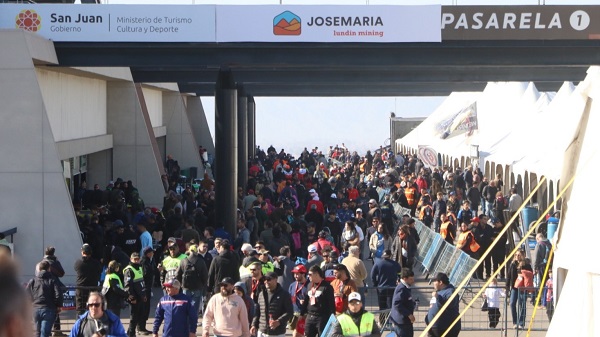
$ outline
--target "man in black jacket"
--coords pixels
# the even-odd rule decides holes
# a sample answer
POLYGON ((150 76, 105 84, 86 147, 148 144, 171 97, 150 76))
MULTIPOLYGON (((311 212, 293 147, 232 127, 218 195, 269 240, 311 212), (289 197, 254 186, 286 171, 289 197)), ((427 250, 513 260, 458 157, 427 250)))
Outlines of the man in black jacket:
MULTIPOLYGON (((55 255, 55 247, 51 246, 48 246, 45 251, 45 255, 43 260, 48 261, 50 265, 50 271, 55 277, 58 285, 62 292, 66 289, 63 284, 60 280, 65 274, 64 268, 62 266, 60 262, 55 255)), ((53 330, 58 330, 53 334, 56 336, 63 336, 64 334, 60 331, 61 329, 60 316, 57 314, 55 322, 53 326, 53 330)))
POLYGON ((82 258, 74 263, 74 269, 77 275, 76 282, 77 287, 76 292, 76 306, 78 317, 87 311, 86 304, 90 292, 92 287, 98 287, 101 273, 102 271, 102 267, 101 263, 92 257, 92 247, 88 244, 84 244, 81 249, 82 258))
POLYGON ((144 281, 143 269, 140 263, 140 258, 139 253, 135 252, 131 254, 129 265, 123 269, 124 281, 124 286, 129 295, 128 300, 131 306, 131 315, 129 327, 127 333, 129 337, 135 337, 137 327, 139 334, 149 335, 151 332, 146 329, 145 326, 141 326, 144 309, 144 303, 148 300, 146 296, 146 287, 144 281))
POLYGON ((335 313, 335 308, 334 291, 330 284, 324 280, 324 274, 319 266, 315 265, 309 269, 309 274, 311 281, 308 286, 308 299, 302 303, 301 315, 306 315, 305 332, 305 337, 315 337, 320 336, 324 329, 330 316, 335 313))
POLYGON ((197 254, 197 245, 191 245, 187 253, 189 257, 183 258, 177 271, 177 278, 182 284, 183 294, 184 294, 192 298, 193 309, 198 313, 202 303, 202 298, 206 290, 206 282, 208 278, 208 273, 205 262, 202 257, 197 254))
POLYGON ((208 273, 208 290, 218 294, 220 291, 218 283, 223 279, 227 277, 231 277, 236 282, 240 280, 239 269, 239 263, 238 259, 230 249, 230 244, 228 240, 225 240, 221 242, 218 252, 220 254, 214 258, 210 266, 208 273))
POLYGON ((258 294, 257 300, 256 313, 254 317, 250 331, 253 336, 259 331, 264 335, 275 337, 284 337, 286 332, 286 327, 287 323, 293 315, 293 309, 290 294, 281 287, 277 282, 278 276, 275 272, 270 272, 265 275, 264 280, 266 288, 258 294))
POLYGON ((50 271, 50 263, 44 260, 37 264, 37 273, 36 277, 30 280, 27 286, 27 289, 31 296, 33 303, 33 315, 34 317, 36 337, 50 337, 52 326, 59 311, 62 306, 63 296, 62 292, 55 278, 50 271))

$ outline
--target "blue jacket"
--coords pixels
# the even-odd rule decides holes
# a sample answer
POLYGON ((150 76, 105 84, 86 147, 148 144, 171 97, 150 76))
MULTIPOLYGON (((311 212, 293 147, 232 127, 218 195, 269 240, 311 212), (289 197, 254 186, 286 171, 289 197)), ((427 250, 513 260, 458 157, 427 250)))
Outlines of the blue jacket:
POLYGON ((172 297, 167 295, 162 297, 159 302, 156 309, 153 329, 153 333, 157 334, 164 319, 165 324, 163 330, 163 337, 173 337, 188 336, 190 332, 196 333, 197 322, 198 316, 192 305, 192 299, 188 296, 180 292, 180 293, 172 297))
POLYGON ((415 304, 413 300, 412 295, 411 289, 406 287, 402 282, 396 288, 393 295, 392 303, 392 307, 390 317, 393 323, 399 325, 408 324, 412 324, 408 317, 414 313, 415 304))
MULTIPOLYGON (((120 320, 120 318, 110 311, 108 310, 104 312, 108 315, 108 319, 110 323, 110 331, 108 331, 107 337, 127 337, 125 330, 120 320)), ((88 311, 87 313, 82 314, 75 323, 68 337, 78 337, 82 322, 87 319, 88 311)))
POLYGON ((390 259, 386 259, 384 258, 376 262, 372 268, 371 273, 371 277, 372 283, 374 287, 395 287, 398 275, 401 271, 401 267, 399 263, 390 259))
MULTIPOLYGON (((459 315, 459 296, 456 296, 452 301, 448 308, 444 311, 437 321, 432 325, 442 331, 445 331, 459 315)), ((456 288, 451 283, 447 287, 441 290, 437 291, 436 298, 436 302, 429 310, 425 318, 425 322, 429 324, 445 304, 456 288)), ((454 327, 454 329, 461 329, 461 323, 460 319, 454 327)))

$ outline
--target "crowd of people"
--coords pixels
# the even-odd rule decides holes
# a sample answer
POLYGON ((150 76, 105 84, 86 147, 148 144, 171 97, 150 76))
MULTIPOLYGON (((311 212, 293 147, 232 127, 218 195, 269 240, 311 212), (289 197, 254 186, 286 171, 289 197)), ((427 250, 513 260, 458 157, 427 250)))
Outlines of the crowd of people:
MULTIPOLYGON (((500 177, 488 183, 477 168, 428 168, 414 155, 394 154, 391 150, 382 148, 361 156, 342 145, 330 147, 326 154, 316 148, 303 151, 299 158, 270 146, 266 152, 259 147, 255 158, 248 162, 248 184, 238 188, 238 215, 236 233, 227 233, 215 216, 214 183, 207 174, 198 186, 179 186, 178 164, 169 156, 166 165, 164 206, 160 209, 145 207, 132 182, 118 179, 102 190, 95 184, 93 192, 83 189, 76 194, 87 211, 79 218, 84 246, 74 268, 77 274, 76 308, 80 317, 71 331, 72 336, 114 336, 157 335, 162 324, 164 336, 195 335, 200 316, 203 336, 284 336, 289 329, 297 336, 319 337, 332 313, 338 317, 333 329, 333 336, 347 336, 359 331, 362 336, 380 336, 375 317, 364 309, 365 287, 368 283, 376 289, 379 309, 392 309, 391 321, 398 336, 412 336, 414 303, 409 289, 414 281, 413 269, 420 239, 415 227, 415 217, 475 258, 488 247, 503 225, 503 209, 507 207, 514 213, 522 201, 513 188, 507 201, 498 189, 503 185, 500 177), (164 295, 155 311, 152 331, 146 329, 151 313, 150 303, 153 286, 162 286, 164 295), (126 332, 118 319, 126 306, 130 308, 130 323, 126 332), (412 211, 399 219, 393 210, 395 203, 412 211), (364 261, 373 260, 373 267, 368 272, 364 261), (383 197, 377 192, 379 186, 387 191, 383 197)), ((54 255, 55 248, 49 247, 29 291, 40 303, 35 315, 37 336, 49 337, 51 330, 60 330, 61 282, 64 270, 54 255)), ((432 320, 454 289, 444 273, 435 277, 435 294, 426 320, 432 320)), ((474 276, 482 278, 497 269, 505 254, 503 241, 474 276)), ((429 333, 433 336, 440 336, 459 313, 457 303, 438 320, 429 333)), ((457 324, 448 335, 457 335, 461 327, 457 324)))

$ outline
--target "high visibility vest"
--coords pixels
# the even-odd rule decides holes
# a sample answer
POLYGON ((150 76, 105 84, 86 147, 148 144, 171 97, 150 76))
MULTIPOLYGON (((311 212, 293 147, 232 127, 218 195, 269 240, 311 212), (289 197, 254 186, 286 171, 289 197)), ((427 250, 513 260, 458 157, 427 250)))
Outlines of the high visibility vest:
POLYGON ((108 290, 110 287, 110 281, 111 279, 115 279, 118 281, 118 285, 120 289, 124 289, 123 288, 122 282, 119 276, 115 273, 111 273, 106 275, 103 285, 103 293, 105 294, 108 290))
MULTIPOLYGON (((458 238, 456 246, 461 249, 463 249, 466 242, 467 242, 469 235, 473 236, 472 235, 471 231, 467 231, 461 233, 458 238)), ((479 244, 475 241, 474 237, 472 237, 471 242, 469 246, 469 250, 472 252, 477 252, 480 248, 479 244)))
POLYGON ((412 207, 415 203, 416 189, 413 187, 409 187, 405 189, 405 195, 407 199, 408 204, 412 207))
POLYGON ((363 336, 367 336, 371 335, 372 330, 374 322, 374 315, 369 312, 364 312, 361 318, 360 328, 356 326, 356 325, 350 316, 346 314, 340 314, 337 318, 342 330, 343 336, 354 337, 363 336))
POLYGON ((123 269, 124 274, 126 270, 130 270, 132 271, 134 275, 133 282, 143 282, 143 270, 141 266, 137 269, 136 269, 130 265, 129 265, 123 269))
POLYGON ((180 265, 181 261, 187 257, 185 254, 180 254, 178 257, 174 258, 170 256, 168 256, 163 260, 162 265, 163 267, 166 271, 166 275, 165 280, 169 280, 175 277, 176 276, 176 272, 180 265))
POLYGON ((262 271, 263 275, 265 275, 269 272, 274 272, 275 269, 273 264, 271 262, 267 262, 262 264, 262 271))
POLYGON ((450 235, 450 239, 451 237, 453 241, 454 239, 454 237, 453 237, 451 232, 448 231, 448 228, 450 224, 453 224, 449 221, 445 221, 447 222, 442 223, 440 227, 440 232, 441 236, 445 239, 450 235))

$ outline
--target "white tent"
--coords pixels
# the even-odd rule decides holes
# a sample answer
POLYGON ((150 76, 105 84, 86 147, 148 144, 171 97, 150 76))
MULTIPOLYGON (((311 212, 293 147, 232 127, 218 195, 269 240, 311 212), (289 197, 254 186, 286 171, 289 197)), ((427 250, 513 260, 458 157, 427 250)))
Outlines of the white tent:
MULTIPOLYGON (((598 249, 597 224, 589 219, 593 214, 595 181, 597 181, 597 171, 600 166, 600 156, 598 152, 600 121, 600 67, 590 67, 585 81, 581 83, 570 97, 572 103, 576 104, 569 111, 569 116, 577 115, 576 130, 572 135, 565 155, 562 179, 565 183, 575 174, 575 179, 571 189, 567 195, 560 226, 555 243, 554 279, 557 301, 556 310, 548 331, 547 336, 551 337, 566 336, 600 336, 600 302, 600 264, 595 262, 598 249), (572 111, 578 108, 582 111, 572 111)), ((560 165, 563 153, 556 151, 555 156, 555 164, 560 165)))

